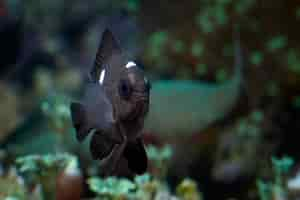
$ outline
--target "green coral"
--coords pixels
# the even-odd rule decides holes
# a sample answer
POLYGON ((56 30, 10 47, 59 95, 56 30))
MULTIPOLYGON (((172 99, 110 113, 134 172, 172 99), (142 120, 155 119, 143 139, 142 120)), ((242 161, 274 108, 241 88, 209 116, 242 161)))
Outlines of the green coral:
POLYGON ((148 145, 146 151, 147 149, 147 154, 149 159, 151 162, 153 169, 153 175, 162 179, 164 178, 167 172, 168 164, 173 154, 173 151, 170 145, 165 145, 165 146, 160 148, 152 145, 148 145))
POLYGON ((300 74, 300 64, 299 53, 295 51, 297 50, 291 49, 290 48, 287 54, 287 57, 288 69, 292 72, 299 74, 300 74))
POLYGON ((150 160, 153 160, 161 162, 165 161, 170 159, 173 153, 172 148, 170 145, 165 145, 164 147, 160 148, 156 147, 152 145, 149 145, 147 148, 147 154, 150 160))
POLYGON ((300 108, 300 96, 297 96, 293 98, 293 102, 292 103, 295 108, 300 108))
POLYGON ((208 69, 207 65, 203 63, 200 63, 196 65, 196 73, 201 76, 205 75, 207 73, 208 69))
POLYGON ((285 47, 286 47, 287 43, 287 38, 284 36, 279 35, 279 36, 274 37, 269 41, 267 43, 267 47, 268 51, 273 52, 279 49, 281 49, 285 47))
POLYGON ((100 197, 111 199, 116 199, 129 198, 134 194, 131 194, 134 189, 136 189, 136 185, 134 183, 127 179, 122 178, 110 177, 103 179, 97 177, 93 177, 87 180, 90 187, 90 189, 94 192, 100 197))
POLYGON ((226 10, 225 6, 224 6, 221 4, 217 4, 214 9, 215 9, 215 17, 217 24, 221 25, 225 25, 227 24, 229 19, 228 14, 226 10))
POLYGON ((40 109, 45 118, 48 134, 52 136, 55 140, 55 149, 61 152, 70 151, 77 146, 77 140, 72 136, 75 130, 72 125, 71 121, 70 110, 70 100, 67 96, 60 94, 53 94, 55 95, 50 95, 43 99, 40 104, 40 109))
POLYGON ((288 173, 292 166, 293 166, 294 162, 294 160, 292 158, 288 157, 284 157, 281 159, 275 158, 277 157, 272 157, 272 162, 273 168, 275 175, 275 184, 281 186, 283 185, 284 179, 284 174, 288 173))
POLYGON ((155 59, 156 58, 160 57, 162 54, 166 44, 169 36, 168 32, 164 31, 159 31, 152 33, 149 38, 148 41, 149 46, 148 50, 149 52, 149 56, 155 59))
POLYGON ((47 154, 45 155, 30 155, 22 157, 16 159, 16 163, 19 168, 18 168, 21 173, 35 173, 33 174, 43 175, 45 172, 46 174, 48 170, 56 170, 54 171, 61 169, 65 167, 69 161, 74 159, 73 155, 67 154, 47 154))
POLYGON ((210 15, 207 13, 201 13, 196 16, 196 24, 201 28, 204 33, 210 33, 214 31, 215 27, 215 26, 212 21, 211 22, 210 15))
POLYGON ((30 155, 22 157, 16 159, 16 164, 18 168, 19 173, 24 177, 28 184, 38 185, 40 184, 42 188, 44 199, 53 199, 55 194, 56 180, 56 176, 57 178, 59 172, 66 168, 70 164, 74 165, 74 163, 78 164, 77 158, 75 156, 65 153, 63 154, 57 154, 35 155, 30 155))
MULTIPOLYGON (((177 199, 174 195, 171 194, 166 184, 146 173, 146 174, 140 176, 136 176, 132 181, 124 178, 108 177, 107 178, 93 177, 89 178, 88 181, 89 188, 96 194, 99 199, 114 200, 142 200, 167 199, 171 198, 173 199, 177 199)), ((185 179, 181 184, 177 186, 179 193, 178 191, 178 199, 191 200, 198 200, 202 199, 201 194, 197 188, 196 183, 191 179, 185 179)))
POLYGON ((71 120, 70 119, 70 111, 67 97, 66 97, 62 95, 52 95, 54 96, 50 96, 41 103, 41 109, 45 116, 49 118, 49 122, 55 130, 60 130, 64 128, 68 123, 65 123, 71 120))
POLYGON ((271 183, 265 183, 265 182, 261 180, 257 180, 256 184, 258 189, 258 194, 260 198, 260 200, 269 200, 271 195, 271 190, 272 186, 271 183))
POLYGON ((172 47, 175 53, 183 53, 186 47, 184 42, 181 40, 178 39, 176 40, 172 43, 172 47))
POLYGON ((193 56, 198 57, 199 57, 203 54, 204 50, 204 46, 202 42, 200 41, 196 41, 194 42, 193 42, 191 50, 193 56))
POLYGON ((104 178, 96 177, 92 177, 88 179, 88 184, 91 191, 95 192, 100 199, 106 199, 110 200, 119 199, 139 199, 136 197, 141 196, 145 196, 147 192, 151 192, 146 190, 145 185, 151 182, 151 180, 150 175, 146 174, 144 175, 135 177, 134 181, 129 180, 125 178, 110 177, 104 178))
POLYGON ((228 76, 227 71, 226 72, 225 68, 221 68, 217 70, 216 77, 216 81, 219 82, 225 82, 223 81, 227 80, 228 76))
POLYGON ((250 119, 257 123, 263 122, 262 121, 264 118, 264 113, 260 110, 254 110, 250 115, 250 119))
POLYGON ((9 196, 4 199, 5 200, 20 200, 20 198, 12 196, 9 196))
POLYGON ((240 0, 236 2, 232 3, 234 2, 231 0, 212 0, 210 1, 204 1, 202 4, 201 11, 196 15, 195 20, 196 25, 205 33, 210 33, 214 31, 220 26, 225 26, 229 23, 230 17, 230 11, 231 7, 234 7, 235 12, 240 15, 242 15, 249 10, 254 4, 255 6, 255 0, 240 0))
POLYGON ((262 52, 258 51, 255 51, 251 54, 250 59, 251 64, 255 65, 259 65, 263 62, 264 58, 264 56, 262 52))
POLYGON ((244 137, 249 139, 250 138, 258 138, 260 137, 262 133, 261 124, 263 122, 264 118, 264 113, 260 110, 253 110, 249 115, 247 118, 242 118, 240 121, 239 120, 237 132, 238 130, 238 136, 244 137))
POLYGON ((273 169, 273 176, 274 176, 273 180, 269 181, 270 182, 263 181, 259 179, 257 182, 258 193, 260 200, 285 199, 286 199, 287 195, 286 186, 286 179, 285 175, 289 172, 294 163, 293 159, 290 157, 284 157, 280 159, 275 157, 271 158, 273 169))
POLYGON ((241 15, 246 13, 252 6, 256 4, 256 1, 254 0, 241 0, 237 1, 234 5, 235 12, 236 12, 241 15))
POLYGON ((139 11, 140 7, 140 1, 138 0, 127 0, 126 3, 126 7, 128 11, 135 12, 139 11))

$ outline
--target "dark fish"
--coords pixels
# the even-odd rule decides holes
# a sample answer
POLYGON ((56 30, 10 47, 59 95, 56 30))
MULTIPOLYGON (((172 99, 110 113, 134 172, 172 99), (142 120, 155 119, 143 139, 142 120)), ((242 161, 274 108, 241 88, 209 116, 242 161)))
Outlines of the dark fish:
POLYGON ((114 37, 110 30, 105 30, 103 34, 101 43, 98 49, 94 66, 90 74, 90 81, 87 85, 84 97, 81 103, 71 103, 71 115, 73 124, 76 130, 77 139, 81 141, 93 130, 94 130, 90 144, 90 150, 93 158, 100 160, 103 175, 117 175, 115 170, 118 165, 121 158, 125 158, 128 164, 128 168, 135 174, 141 174, 145 172, 147 168, 147 156, 141 136, 142 129, 144 124, 144 119, 148 111, 149 103, 149 95, 150 85, 144 74, 143 70, 133 61, 128 60, 123 53, 118 42, 114 37))

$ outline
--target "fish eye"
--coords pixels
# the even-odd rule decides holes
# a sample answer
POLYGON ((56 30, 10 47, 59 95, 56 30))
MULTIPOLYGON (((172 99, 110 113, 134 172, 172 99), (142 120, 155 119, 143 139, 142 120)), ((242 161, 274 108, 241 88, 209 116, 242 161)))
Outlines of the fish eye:
POLYGON ((119 93, 121 97, 127 100, 129 99, 132 93, 132 88, 130 82, 127 80, 121 80, 119 86, 119 93))

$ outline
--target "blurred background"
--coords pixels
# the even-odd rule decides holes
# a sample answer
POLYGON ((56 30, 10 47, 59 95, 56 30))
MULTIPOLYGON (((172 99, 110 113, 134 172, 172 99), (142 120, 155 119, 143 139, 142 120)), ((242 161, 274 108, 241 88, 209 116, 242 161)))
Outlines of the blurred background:
POLYGON ((280 200, 300 198, 300 152, 298 136, 300 127, 300 2, 293 0, 264 1, 252 0, 145 1, 141 0, 42 0, 0 0, 0 199, 106 199, 182 199, 186 200, 213 199, 243 199, 280 200), (118 183, 124 179, 114 179, 110 185, 97 176, 100 170, 97 162, 92 160, 88 148, 88 142, 78 143, 70 119, 69 103, 80 98, 83 85, 93 64, 102 33, 105 28, 110 28, 120 43, 127 56, 144 66, 147 76, 152 83, 149 115, 145 122, 144 137, 150 162, 146 181, 148 185, 132 192, 131 186, 139 188, 140 182, 118 183), (238 54, 234 53, 234 43, 240 43, 241 50, 238 54), (70 169, 79 177, 69 180, 70 169), (141 189, 144 196, 134 197, 141 189), (72 197, 63 195, 70 191, 72 197))

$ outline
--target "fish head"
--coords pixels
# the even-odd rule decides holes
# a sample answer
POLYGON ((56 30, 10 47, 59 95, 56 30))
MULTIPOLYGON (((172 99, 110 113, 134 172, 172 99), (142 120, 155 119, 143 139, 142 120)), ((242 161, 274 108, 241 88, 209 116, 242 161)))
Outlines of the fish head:
POLYGON ((97 82, 103 87, 113 107, 114 118, 120 121, 135 121, 139 119, 143 121, 146 114, 147 114, 149 107, 149 98, 150 84, 144 73, 143 68, 135 62, 127 58, 121 48, 120 42, 116 39, 110 30, 104 31, 100 45, 96 55, 95 64, 91 72, 91 77, 92 81, 97 82))
POLYGON ((142 68, 132 61, 129 61, 125 66, 125 70, 123 70, 120 77, 121 77, 118 83, 117 88, 119 107, 118 105, 119 111, 118 110, 120 120, 125 121, 133 121, 139 119, 144 119, 149 109, 149 96, 151 87, 150 83, 146 77, 142 68))

